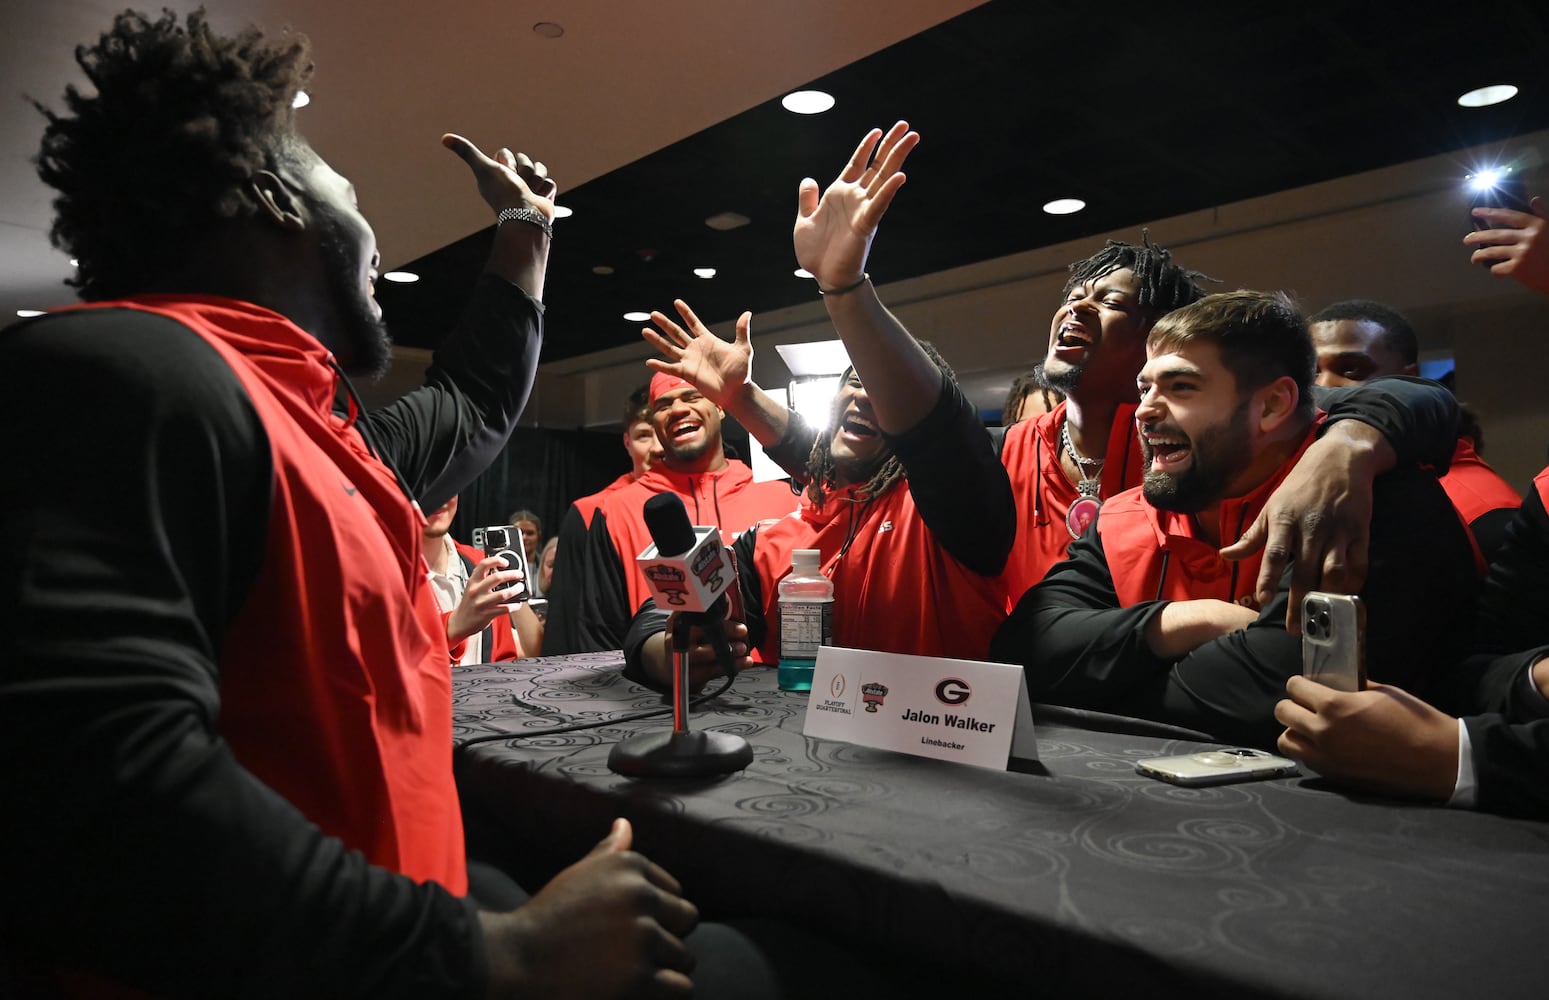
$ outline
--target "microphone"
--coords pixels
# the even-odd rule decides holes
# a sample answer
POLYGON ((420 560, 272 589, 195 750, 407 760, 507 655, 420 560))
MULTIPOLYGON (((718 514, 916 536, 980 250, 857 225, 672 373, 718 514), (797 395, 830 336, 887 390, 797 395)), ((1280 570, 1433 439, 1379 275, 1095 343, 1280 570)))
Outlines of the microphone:
POLYGON ((719 664, 728 678, 736 675, 736 667, 724 623, 734 600, 741 606, 734 555, 722 545, 719 529, 713 526, 692 526, 681 498, 670 492, 655 494, 644 503, 642 517, 654 542, 637 556, 637 563, 659 608, 671 611, 689 612, 707 634, 719 664))
POLYGON ((733 555, 721 544, 719 528, 691 526, 681 499, 671 492, 653 495, 644 505, 643 518, 654 542, 636 558, 659 607, 681 612, 671 640, 674 659, 673 730, 663 733, 643 733, 612 747, 607 765, 617 773, 635 777, 670 776, 674 777, 707 776, 742 770, 752 761, 752 746, 735 734, 712 731, 692 732, 689 726, 688 677, 689 628, 696 623, 707 633, 720 665, 729 677, 737 673, 724 626, 727 610, 740 598, 733 555))

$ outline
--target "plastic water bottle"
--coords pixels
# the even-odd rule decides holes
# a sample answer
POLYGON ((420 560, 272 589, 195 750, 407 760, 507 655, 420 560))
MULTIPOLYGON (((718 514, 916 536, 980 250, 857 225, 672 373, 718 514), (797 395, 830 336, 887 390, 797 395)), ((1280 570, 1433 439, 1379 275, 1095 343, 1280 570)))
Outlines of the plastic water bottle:
POLYGON ((832 644, 832 614, 834 602, 833 582, 821 573, 819 550, 799 549, 792 552, 792 572, 778 583, 778 603, 780 634, 780 658, 778 668, 778 684, 781 689, 792 691, 810 691, 818 647, 832 644))

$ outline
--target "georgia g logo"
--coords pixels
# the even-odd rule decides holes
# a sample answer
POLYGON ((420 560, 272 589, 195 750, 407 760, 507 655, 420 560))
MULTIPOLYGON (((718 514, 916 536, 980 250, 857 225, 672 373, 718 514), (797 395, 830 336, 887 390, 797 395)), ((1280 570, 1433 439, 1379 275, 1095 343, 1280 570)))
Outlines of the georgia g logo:
POLYGON ((956 678, 945 678, 938 682, 934 691, 937 700, 949 706, 957 706, 965 703, 971 698, 971 688, 966 681, 956 678))

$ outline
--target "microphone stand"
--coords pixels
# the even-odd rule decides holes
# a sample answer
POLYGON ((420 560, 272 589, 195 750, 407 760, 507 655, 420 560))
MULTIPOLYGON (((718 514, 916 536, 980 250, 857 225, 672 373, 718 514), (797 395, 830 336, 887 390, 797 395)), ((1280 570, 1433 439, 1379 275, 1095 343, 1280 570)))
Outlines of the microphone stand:
MULTIPOLYGON (((641 734, 614 746, 608 758, 608 767, 617 773, 633 777, 698 777, 718 775, 742 770, 752 762, 752 748, 743 738, 734 734, 711 731, 694 732, 689 729, 689 638, 692 627, 697 624, 713 635, 716 631, 706 627, 702 614, 681 613, 672 634, 673 666, 673 728, 670 732, 641 734)), ((729 648, 723 660, 729 658, 729 648)))

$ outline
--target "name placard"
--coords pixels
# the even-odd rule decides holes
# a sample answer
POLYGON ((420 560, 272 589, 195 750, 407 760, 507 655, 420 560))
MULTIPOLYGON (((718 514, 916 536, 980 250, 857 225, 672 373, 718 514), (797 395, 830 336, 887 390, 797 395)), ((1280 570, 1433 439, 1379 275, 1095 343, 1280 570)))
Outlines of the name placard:
POLYGON ((1038 756, 1022 666, 831 647, 819 648, 804 727, 806 735, 1003 770, 1011 758, 1033 760, 1038 756))

